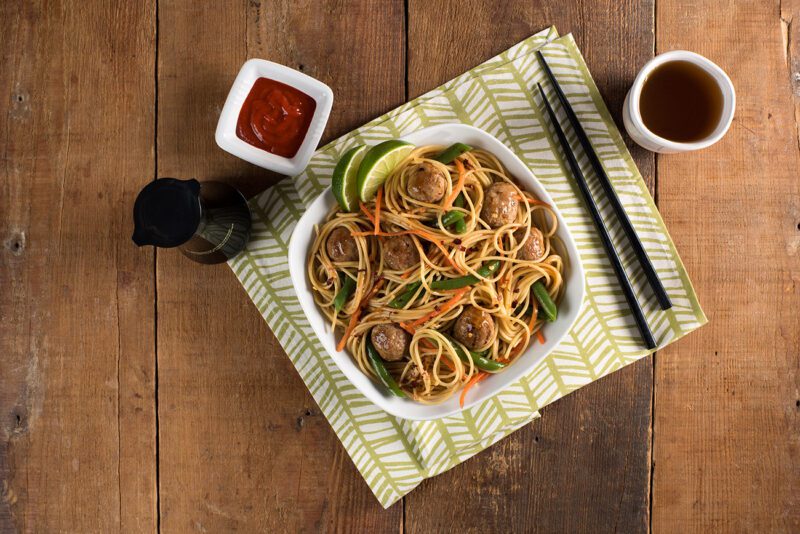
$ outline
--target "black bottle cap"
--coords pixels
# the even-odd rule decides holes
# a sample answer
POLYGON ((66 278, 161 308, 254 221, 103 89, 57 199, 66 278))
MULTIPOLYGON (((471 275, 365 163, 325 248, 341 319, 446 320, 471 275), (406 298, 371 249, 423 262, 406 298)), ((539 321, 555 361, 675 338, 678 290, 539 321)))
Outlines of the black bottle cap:
POLYGON ((179 246, 189 240, 197 230, 201 217, 201 210, 199 198, 200 184, 196 179, 180 180, 172 178, 160 178, 150 183, 141 190, 134 203, 134 221, 135 227, 132 239, 138 246, 151 245, 167 248, 179 246))

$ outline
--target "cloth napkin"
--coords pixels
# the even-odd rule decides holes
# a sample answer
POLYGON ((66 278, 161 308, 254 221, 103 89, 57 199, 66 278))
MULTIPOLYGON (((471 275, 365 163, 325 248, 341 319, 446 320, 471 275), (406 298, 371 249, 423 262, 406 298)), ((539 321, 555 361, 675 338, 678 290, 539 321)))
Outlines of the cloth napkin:
MULTIPOLYGON (((532 89, 538 83, 549 86, 534 53, 541 48, 582 122, 674 305, 670 311, 661 311, 637 267, 633 255, 616 224, 608 224, 660 348, 684 336, 706 322, 686 272, 649 193, 593 81, 572 36, 560 37, 553 27, 532 36, 464 74, 345 135, 318 150, 302 175, 284 180, 249 201, 253 216, 252 238, 246 250, 229 264, 279 341, 370 488, 386 508, 426 479, 448 470, 539 416, 538 410, 569 393, 651 353, 643 348, 634 322, 593 225, 558 149, 558 142, 542 114, 540 98, 532 89), (485 130, 501 140, 525 162, 552 195, 574 235, 586 272, 586 297, 578 320, 560 345, 529 374, 499 395, 454 416, 434 421, 417 422, 394 418, 371 403, 350 384, 326 353, 307 322, 292 285, 287 265, 287 242, 306 206, 329 186, 331 173, 340 155, 354 144, 372 144, 401 136, 431 125, 456 122, 469 124, 485 130)), ((607 222, 614 220, 596 182, 591 184, 607 222)), ((585 157, 580 161, 590 182, 596 179, 585 157)), ((563 110, 557 108, 564 125, 563 110)), ((574 150, 581 153, 576 140, 574 150)))

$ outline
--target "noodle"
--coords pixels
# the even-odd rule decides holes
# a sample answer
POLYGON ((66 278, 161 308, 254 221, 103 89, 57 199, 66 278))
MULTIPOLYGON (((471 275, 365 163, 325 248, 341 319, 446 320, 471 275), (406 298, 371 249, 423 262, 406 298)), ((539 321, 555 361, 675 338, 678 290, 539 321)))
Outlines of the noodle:
POLYGON ((316 300, 340 340, 354 313, 359 315, 344 345, 364 373, 378 380, 368 358, 366 346, 372 327, 392 322, 413 334, 406 353, 400 360, 383 363, 404 393, 422 404, 442 403, 484 370, 475 365, 475 356, 449 334, 457 318, 470 305, 491 315, 495 328, 482 356, 496 365, 490 372, 502 372, 502 364, 511 365, 528 347, 546 321, 536 315, 540 308, 530 289, 540 280, 555 304, 562 298, 565 262, 556 233, 558 221, 552 208, 518 186, 493 154, 476 148, 459 156, 463 169, 463 207, 444 207, 459 182, 459 171, 454 164, 446 165, 432 159, 442 151, 442 146, 424 146, 414 149, 392 172, 384 184, 379 216, 375 215, 375 199, 365 204, 359 212, 345 213, 335 206, 318 229, 310 251, 308 273, 316 300), (511 184, 518 195, 518 210, 514 221, 495 228, 480 217, 487 188, 497 181, 511 184), (408 182, 416 167, 423 163, 448 178, 443 197, 436 203, 421 202, 408 194, 408 182), (385 245, 388 233, 408 235, 421 260, 408 269, 392 270, 386 262, 385 245), (355 241, 358 260, 333 262, 326 249, 327 239, 336 228, 345 228, 355 241), (543 254, 534 261, 516 258, 529 236, 538 229, 542 235, 543 254), (480 281, 461 290, 431 288, 433 281, 459 278, 470 274, 480 281), (356 280, 356 289, 338 313, 333 302, 346 276, 356 280), (442 225, 442 219, 449 210, 462 212, 467 231, 460 234, 442 225), (388 305, 417 283, 417 290, 404 306, 397 308, 388 305), (487 275, 478 271, 495 259, 500 267, 487 275), (380 228, 375 228, 374 219, 378 219, 380 228), (380 288, 373 290, 381 279, 380 288))

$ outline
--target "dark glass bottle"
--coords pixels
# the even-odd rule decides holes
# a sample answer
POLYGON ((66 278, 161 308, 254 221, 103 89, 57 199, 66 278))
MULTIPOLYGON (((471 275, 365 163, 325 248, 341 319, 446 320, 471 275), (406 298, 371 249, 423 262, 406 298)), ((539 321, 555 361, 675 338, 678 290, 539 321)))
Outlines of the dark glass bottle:
POLYGON ((244 249, 248 241, 251 225, 251 214, 245 198, 238 190, 227 184, 213 181, 199 182, 195 179, 181 180, 170 178, 160 178, 146 185, 137 197, 134 206, 134 227, 133 240, 138 246, 151 245, 164 248, 179 247, 182 253, 194 261, 206 264, 221 263, 234 257, 244 249))

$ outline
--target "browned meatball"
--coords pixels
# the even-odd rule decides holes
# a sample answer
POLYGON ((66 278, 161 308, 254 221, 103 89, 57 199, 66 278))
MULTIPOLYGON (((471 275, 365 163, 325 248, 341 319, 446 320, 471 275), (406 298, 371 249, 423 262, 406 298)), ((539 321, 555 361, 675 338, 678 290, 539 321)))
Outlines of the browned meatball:
POLYGON ((446 178, 439 168, 428 162, 422 162, 413 169, 411 175, 408 180, 408 195, 415 199, 422 202, 431 203, 437 202, 444 197, 446 190, 446 178))
POLYGON ((328 237, 326 243, 326 250, 330 259, 334 262, 356 261, 359 257, 358 249, 355 240, 348 229, 343 227, 338 227, 331 232, 328 237))
POLYGON ((514 222, 517 216, 519 202, 517 198, 518 194, 516 190, 511 184, 504 182, 498 182, 493 184, 486 189, 481 214, 482 219, 488 223, 490 227, 495 228, 514 222))
POLYGON ((471 350, 477 350, 486 348, 491 342, 493 338, 495 327, 493 319, 491 315, 473 306, 468 306, 461 314, 456 321, 453 327, 453 336, 466 347, 471 350))
MULTIPOLYGON (((528 261, 539 261, 544 255, 545 251, 544 238, 542 232, 535 227, 531 227, 530 234, 523 246, 517 251, 517 259, 528 261)), ((525 229, 521 228, 514 233, 515 238, 519 241, 524 237, 525 229)))
POLYGON ((392 323, 384 323, 376 326, 372 328, 370 336, 373 345, 382 358, 387 361, 396 361, 401 359, 408 354, 408 349, 410 342, 410 335, 400 327, 392 323))
POLYGON ((383 242, 384 260, 387 266, 393 270, 404 270, 414 265, 419 263, 419 253, 412 238, 407 235, 401 235, 388 238, 383 242))

